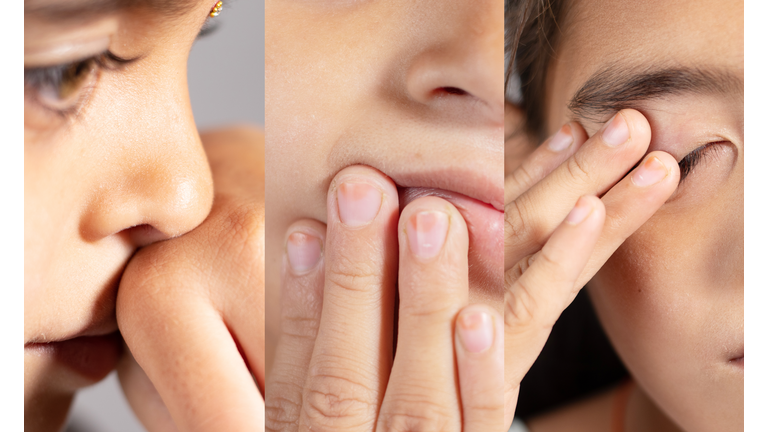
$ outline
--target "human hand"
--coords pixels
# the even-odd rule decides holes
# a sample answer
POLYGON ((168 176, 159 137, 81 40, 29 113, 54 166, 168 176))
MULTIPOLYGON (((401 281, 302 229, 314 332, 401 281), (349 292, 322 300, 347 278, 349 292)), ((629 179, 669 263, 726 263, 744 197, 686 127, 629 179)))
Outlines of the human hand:
POLYGON ((632 170, 648 149, 651 138, 650 124, 638 111, 627 109, 619 112, 590 138, 579 124, 571 122, 531 153, 505 180, 505 424, 510 424, 514 414, 520 382, 540 353, 555 322, 583 286, 600 268, 623 242, 658 210, 674 191, 679 181, 679 169, 674 158, 665 152, 655 151, 650 153, 632 170))
POLYGON ((296 431, 317 430, 441 430, 468 431, 501 430, 503 417, 501 313, 485 305, 466 306, 468 287, 468 237, 466 224, 456 208, 441 198, 423 197, 409 203, 400 214, 397 189, 391 180, 371 167, 353 166, 339 172, 329 186, 327 226, 313 219, 297 221, 288 229, 281 281, 281 335, 267 387, 266 430, 296 431), (399 292, 398 327, 394 330, 396 288, 399 292))
POLYGON ((202 224, 187 234, 143 248, 130 261, 123 275, 118 292, 117 305, 118 324, 124 339, 132 354, 123 359, 118 369, 121 384, 134 411, 149 431, 263 431, 264 417, 264 303, 263 280, 264 187, 263 136, 261 132, 246 128, 233 128, 200 135, 214 176, 214 202, 210 214, 202 224))

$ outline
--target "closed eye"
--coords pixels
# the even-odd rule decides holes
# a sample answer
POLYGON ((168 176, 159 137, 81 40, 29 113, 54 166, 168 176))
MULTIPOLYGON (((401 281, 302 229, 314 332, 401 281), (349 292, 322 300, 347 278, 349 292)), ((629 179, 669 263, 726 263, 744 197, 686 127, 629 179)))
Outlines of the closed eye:
POLYGON ((694 171, 700 164, 702 162, 708 158, 717 156, 718 151, 725 142, 720 141, 718 142, 714 142, 708 143, 695 149, 689 153, 678 162, 680 173, 680 182, 682 182, 686 177, 694 172, 694 171))

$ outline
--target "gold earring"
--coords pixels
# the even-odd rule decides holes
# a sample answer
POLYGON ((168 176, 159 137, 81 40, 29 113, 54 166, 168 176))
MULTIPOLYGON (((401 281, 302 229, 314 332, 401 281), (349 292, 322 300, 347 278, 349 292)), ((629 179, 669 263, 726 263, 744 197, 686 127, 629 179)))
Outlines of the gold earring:
POLYGON ((222 1, 218 1, 211 10, 209 14, 210 17, 215 17, 219 15, 222 9, 222 5, 223 5, 222 1))

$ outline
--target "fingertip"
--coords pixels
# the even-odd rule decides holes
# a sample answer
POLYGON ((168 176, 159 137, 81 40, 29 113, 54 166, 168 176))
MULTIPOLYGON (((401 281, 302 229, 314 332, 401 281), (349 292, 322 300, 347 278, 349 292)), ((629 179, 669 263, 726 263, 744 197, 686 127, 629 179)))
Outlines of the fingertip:
POLYGON ((403 210, 400 215, 398 231, 405 236, 410 254, 422 259, 431 259, 438 255, 447 243, 464 249, 465 254, 468 247, 468 233, 466 223, 461 215, 454 205, 445 199, 433 196, 424 196, 410 202, 403 210))
POLYGON ((340 170, 334 177, 328 190, 328 199, 329 221, 339 221, 348 227, 355 228, 367 226, 373 221, 381 217, 387 217, 399 209, 399 200, 396 185, 391 179, 375 168, 363 165, 352 165, 340 170))
POLYGON ((317 268, 322 258, 324 250, 326 226, 318 221, 308 219, 304 219, 295 222, 287 229, 284 241, 285 253, 287 267, 294 275, 299 276, 306 274, 317 268))
POLYGON ((405 229, 408 219, 417 213, 425 211, 439 211, 445 213, 451 220, 451 225, 456 224, 460 228, 466 229, 466 224, 458 209, 452 203, 445 199, 435 196, 424 196, 415 199, 406 205, 400 214, 399 227, 401 231, 405 229))
POLYGON ((645 156, 645 157, 631 174, 630 177, 632 184, 640 188, 655 187, 662 187, 670 189, 670 193, 679 182, 680 173, 678 164, 674 157, 665 152, 659 151, 654 151, 645 156))
POLYGON ((595 196, 590 195, 586 195, 579 198, 572 209, 565 218, 564 223, 568 225, 575 226, 579 225, 586 220, 591 219, 595 217, 599 217, 601 215, 595 213, 602 212, 604 215, 604 207, 600 199, 595 196))
POLYGON ((680 170, 679 165, 675 157, 668 153, 663 151, 655 151, 648 154, 654 156, 658 158, 669 170, 669 174, 667 180, 671 182, 676 186, 678 185, 680 178, 680 170))
POLYGON ((605 205, 601 199, 594 195, 586 195, 579 198, 588 203, 592 208, 592 217, 603 219, 605 215, 605 205))
POLYGON ((461 347, 468 353, 481 354, 490 350, 494 345, 495 338, 498 338, 496 325, 499 321, 496 311, 486 305, 478 304, 474 304, 463 308, 458 314, 455 322, 456 334, 461 347))
POLYGON ((547 139, 546 144, 547 148, 554 152, 561 152, 571 147, 574 143, 574 138, 572 129, 570 123, 566 123, 553 135, 547 139))
POLYGON ((576 151, 579 148, 589 139, 589 135, 582 125, 576 121, 572 121, 568 123, 574 140, 574 146, 576 151))
POLYGON ((630 135, 630 141, 634 142, 638 142, 646 144, 646 148, 650 144, 651 134, 651 127, 646 117, 638 111, 634 109, 622 109, 618 114, 624 117, 629 129, 630 135))

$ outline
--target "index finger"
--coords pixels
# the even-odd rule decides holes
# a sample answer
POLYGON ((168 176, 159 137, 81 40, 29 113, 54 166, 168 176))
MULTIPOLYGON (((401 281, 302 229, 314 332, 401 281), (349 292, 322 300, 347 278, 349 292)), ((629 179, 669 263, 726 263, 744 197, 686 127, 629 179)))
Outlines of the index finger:
MULTIPOLYGON (((262 430, 264 426, 264 402, 246 361, 240 353, 240 344, 230 331, 229 325, 209 297, 209 288, 195 271, 178 271, 170 267, 177 265, 171 260, 162 260, 162 252, 158 255, 149 254, 145 248, 129 263, 118 291, 117 310, 118 324, 125 340, 135 358, 156 388, 179 430, 188 432, 219 431, 247 431, 262 430)), ((164 242, 152 246, 165 247, 164 242)))

